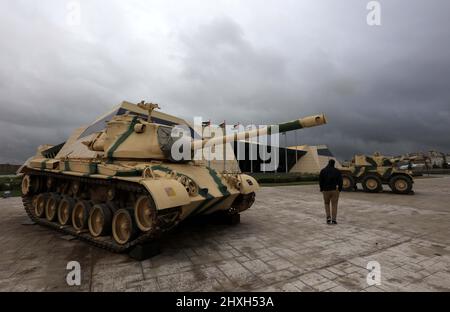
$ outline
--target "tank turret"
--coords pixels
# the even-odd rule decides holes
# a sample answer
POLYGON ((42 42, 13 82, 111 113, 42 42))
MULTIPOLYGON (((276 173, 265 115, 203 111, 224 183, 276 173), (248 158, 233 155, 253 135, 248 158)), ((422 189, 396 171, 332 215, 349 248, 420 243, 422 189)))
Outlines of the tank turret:
MULTIPOLYGON (((173 144, 181 138, 172 135, 173 127, 152 122, 151 118, 151 114, 154 109, 160 107, 156 104, 147 104, 141 103, 137 105, 149 111, 149 119, 145 120, 134 115, 117 116, 108 122, 106 129, 98 133, 95 137, 88 141, 82 142, 92 151, 99 152, 97 156, 111 159, 141 159, 166 160, 175 161, 171 155, 173 144)), ((254 137, 274 134, 275 132, 282 133, 300 129, 318 126, 326 124, 326 118, 324 114, 310 116, 273 126, 269 126, 242 132, 237 132, 217 137, 194 140, 191 135, 182 137, 193 151, 200 149, 208 145, 218 145, 235 141, 243 140, 247 140, 254 137)))

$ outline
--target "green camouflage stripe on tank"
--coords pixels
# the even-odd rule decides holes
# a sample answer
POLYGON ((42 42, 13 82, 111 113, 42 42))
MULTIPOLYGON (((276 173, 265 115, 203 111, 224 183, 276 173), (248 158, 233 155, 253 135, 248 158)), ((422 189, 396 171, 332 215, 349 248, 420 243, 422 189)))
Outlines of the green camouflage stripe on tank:
MULTIPOLYGON (((282 133, 300 129, 304 128, 303 127, 303 126, 300 121, 301 120, 296 120, 289 122, 280 124, 278 125, 278 129, 279 133, 282 133)), ((270 127, 270 131, 272 131, 272 127, 270 127)))
POLYGON ((95 163, 90 163, 89 166, 89 173, 91 174, 95 174, 99 171, 97 171, 98 169, 98 165, 95 163))
POLYGON ((211 176, 214 180, 217 185, 219 190, 223 196, 227 196, 230 195, 230 194, 226 185, 223 184, 220 178, 215 170, 209 167, 207 167, 208 170, 211 176))
POLYGON ((69 161, 65 160, 64 163, 64 171, 71 171, 70 169, 70 165, 69 161))
POLYGON ((135 126, 138 122, 138 116, 134 117, 130 125, 129 126, 128 130, 123 133, 114 143, 109 149, 107 155, 109 162, 112 162, 114 152, 118 149, 121 144, 134 132, 134 128, 135 126))
POLYGON ((209 193, 208 191, 210 191, 206 188, 202 188, 200 189, 199 190, 199 195, 205 198, 207 198, 209 193))
POLYGON ((190 215, 192 216, 196 215, 205 207, 212 201, 216 198, 215 197, 208 193, 204 200, 198 207, 194 209, 190 215))
POLYGON ((41 170, 45 170, 46 169, 46 165, 49 160, 45 160, 40 163, 40 168, 41 170))
POLYGON ((200 210, 196 213, 200 213, 203 214, 208 212, 218 205, 222 203, 224 201, 230 197, 229 195, 227 196, 225 196, 219 199, 217 202, 210 206, 205 209, 201 210, 200 210))
POLYGON ((174 170, 170 170, 172 169, 159 165, 155 165, 157 166, 152 166, 151 169, 153 170, 157 170, 162 171, 168 173, 172 172, 174 170))

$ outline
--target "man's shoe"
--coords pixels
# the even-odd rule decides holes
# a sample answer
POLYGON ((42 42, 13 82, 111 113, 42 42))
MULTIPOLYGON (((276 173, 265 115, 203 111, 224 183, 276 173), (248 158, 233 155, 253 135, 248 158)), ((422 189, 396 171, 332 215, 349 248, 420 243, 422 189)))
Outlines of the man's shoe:
POLYGON ((337 225, 337 221, 336 220, 332 220, 331 223, 333 225, 337 225))
POLYGON ((327 218, 327 224, 330 225, 332 224, 332 222, 331 218, 327 218))

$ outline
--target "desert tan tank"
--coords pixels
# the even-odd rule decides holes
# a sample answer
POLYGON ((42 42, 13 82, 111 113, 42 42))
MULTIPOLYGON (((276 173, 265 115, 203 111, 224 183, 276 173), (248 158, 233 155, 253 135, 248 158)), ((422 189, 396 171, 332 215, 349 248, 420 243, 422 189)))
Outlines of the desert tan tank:
POLYGON ((343 178, 343 191, 352 191, 357 189, 357 184, 361 182, 364 192, 377 193, 383 191, 383 185, 388 185, 394 193, 401 194, 413 194, 412 188, 414 183, 412 171, 408 170, 399 169, 396 165, 395 159, 389 158, 377 153, 372 156, 362 155, 355 155, 352 161, 348 166, 344 166, 340 168, 343 178))
MULTIPOLYGON (((219 213, 229 217, 237 216, 252 206, 259 185, 253 177, 237 172, 218 172, 201 161, 174 161, 170 155, 171 147, 176 141, 170 135, 172 129, 180 121, 160 118, 159 112, 153 112, 157 105, 144 103, 134 104, 125 102, 127 110, 122 108, 100 118, 94 124, 76 130, 66 142, 57 146, 41 146, 35 155, 26 162, 18 172, 23 175, 22 184, 23 201, 26 212, 33 221, 115 252, 124 252, 132 247, 158 237, 191 216, 219 213)), ((190 145, 191 153, 207 145, 236 140, 245 140, 260 135, 270 134, 272 127, 249 131, 208 139, 194 139, 190 145)), ((326 124, 326 117, 322 114, 300 119, 279 125, 279 131, 283 132, 326 124)))

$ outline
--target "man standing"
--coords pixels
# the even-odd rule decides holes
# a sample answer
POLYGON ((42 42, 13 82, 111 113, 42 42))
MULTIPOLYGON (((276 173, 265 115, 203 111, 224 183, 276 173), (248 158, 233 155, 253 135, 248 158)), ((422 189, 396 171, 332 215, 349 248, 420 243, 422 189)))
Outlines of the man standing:
POLYGON ((337 211, 339 196, 343 186, 343 182, 341 172, 335 168, 335 160, 331 159, 328 164, 325 168, 321 170, 319 179, 320 185, 320 190, 323 194, 325 204, 325 208, 327 220, 327 224, 337 225, 337 211), (330 201, 331 203, 331 214, 330 212, 330 201))

